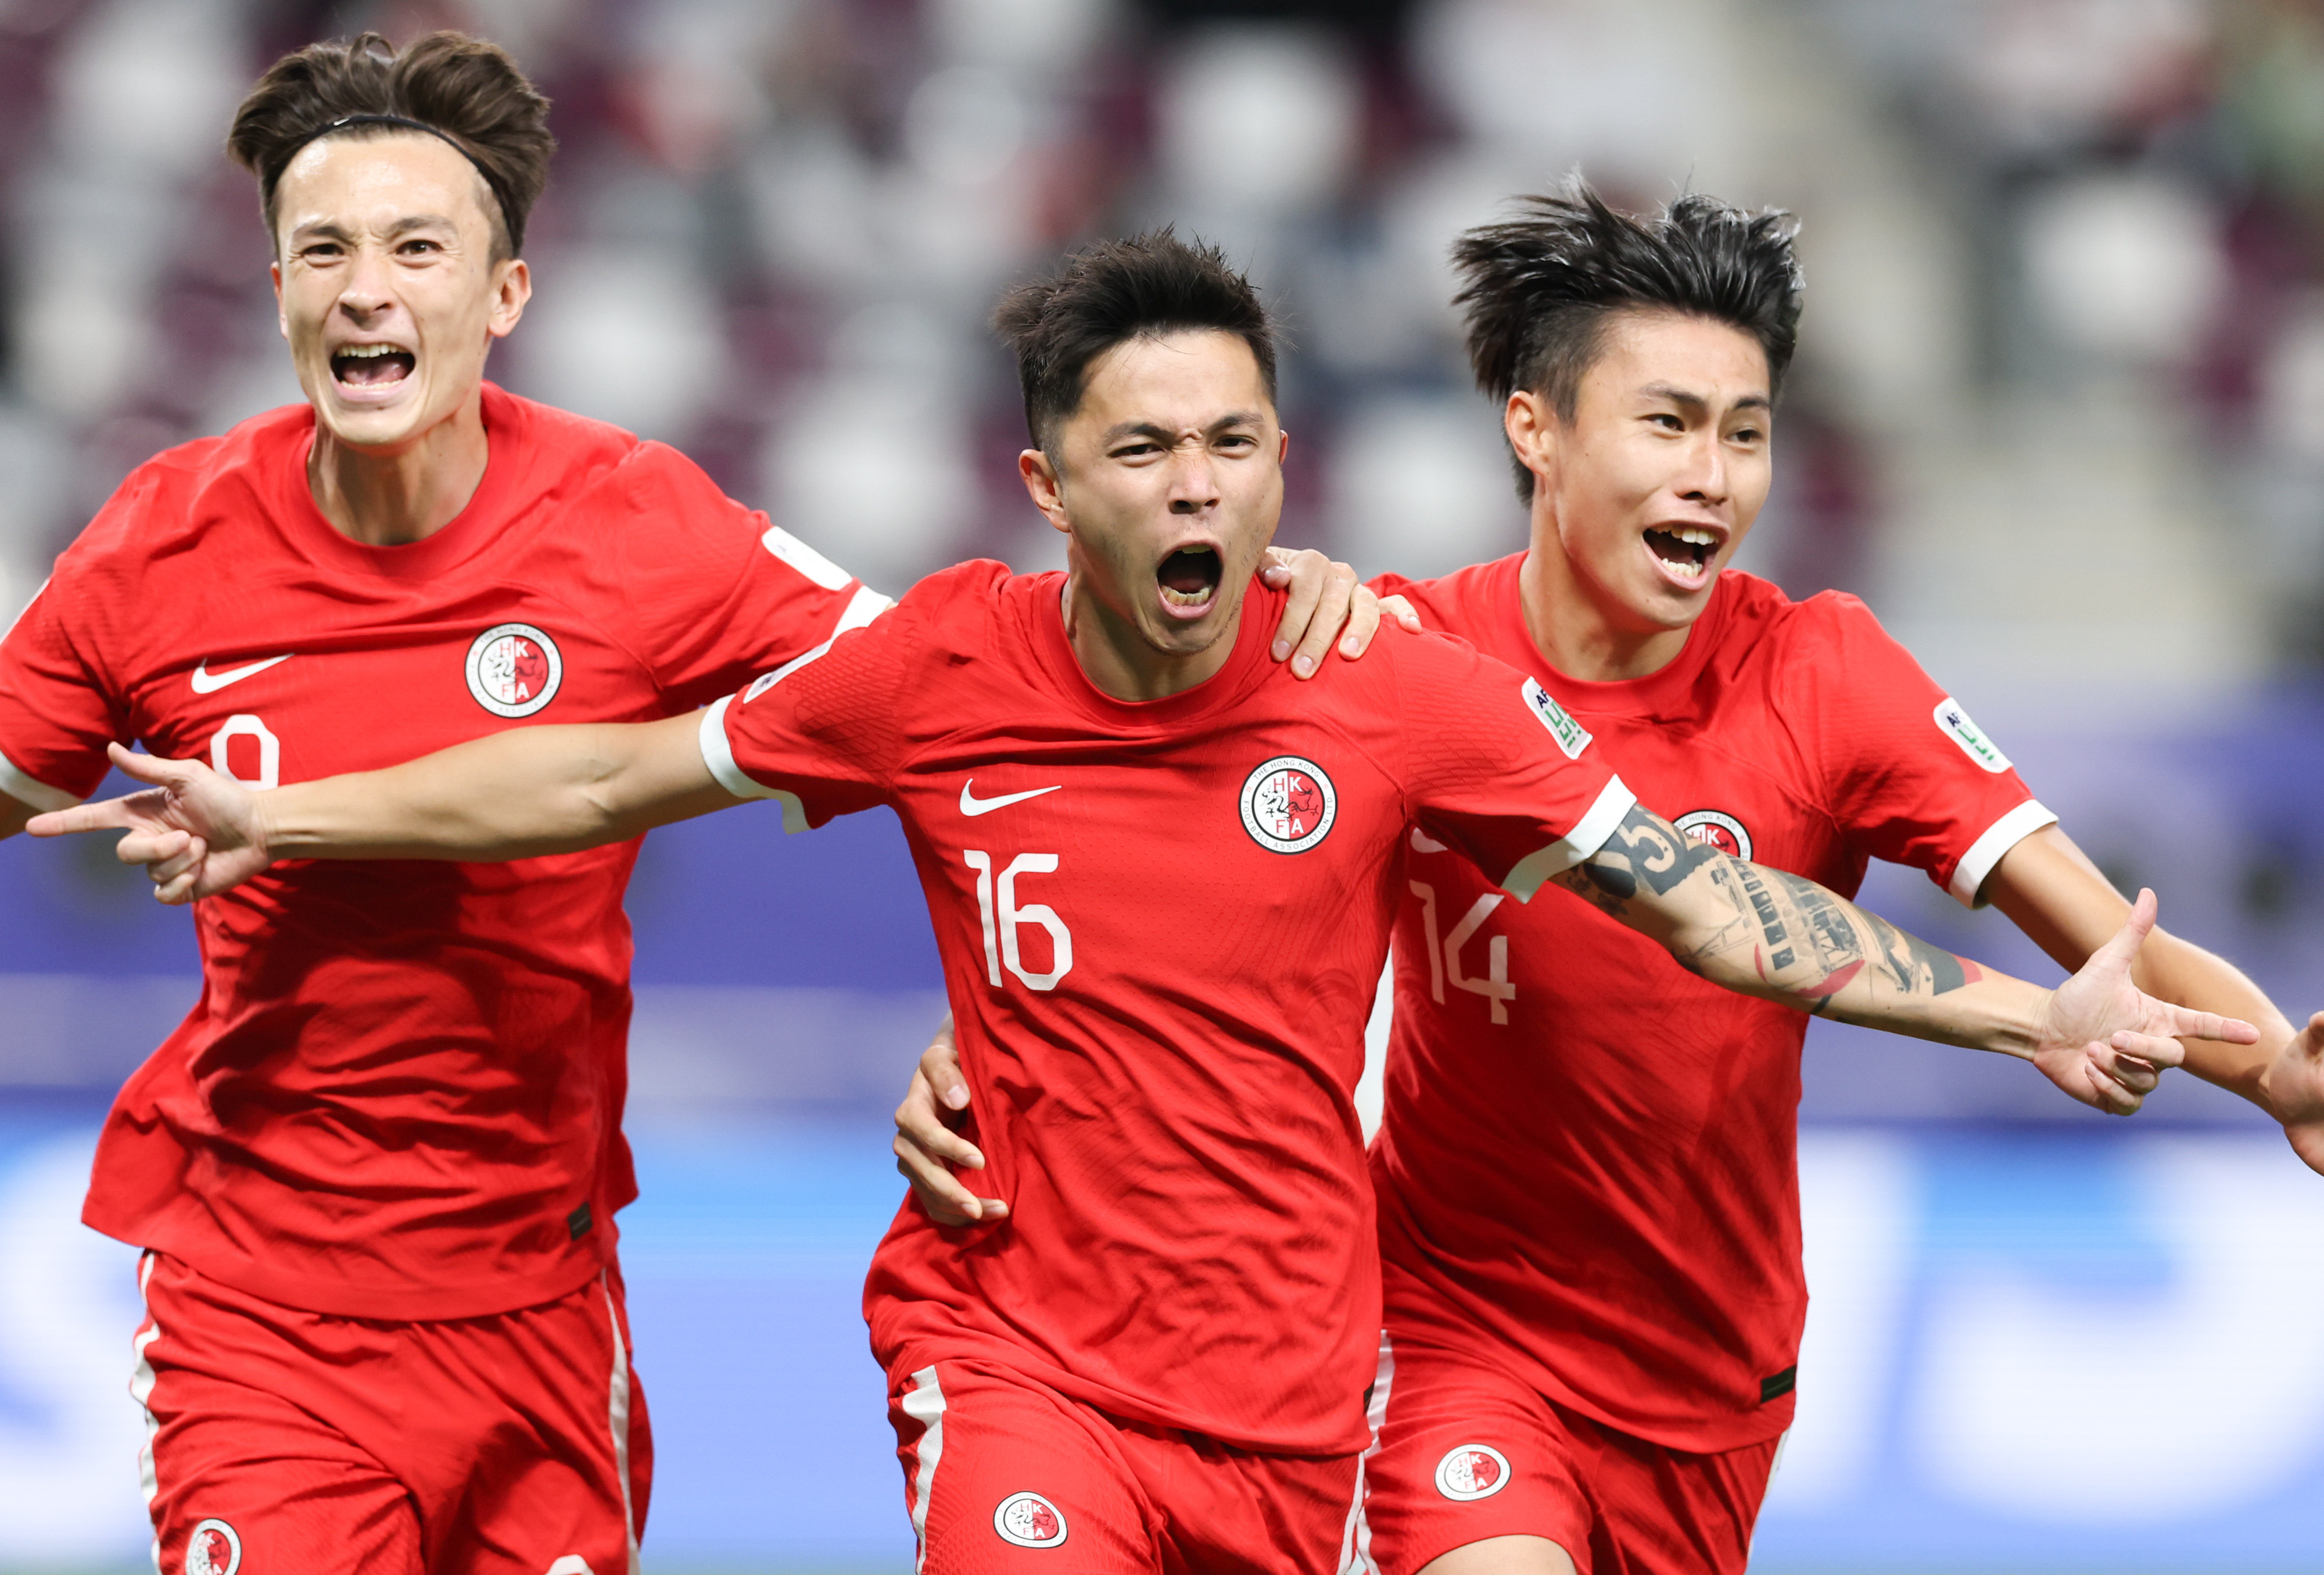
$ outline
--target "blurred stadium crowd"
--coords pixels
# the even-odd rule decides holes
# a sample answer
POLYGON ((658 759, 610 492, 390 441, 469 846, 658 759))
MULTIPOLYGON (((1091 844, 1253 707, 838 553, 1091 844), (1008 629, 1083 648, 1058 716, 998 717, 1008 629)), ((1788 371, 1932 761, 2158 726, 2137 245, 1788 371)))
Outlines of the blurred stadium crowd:
POLYGON ((1811 284, 1804 344, 1777 448, 1784 472, 1751 562, 1799 593, 1833 584, 1867 592, 1938 672, 2001 660, 2071 682, 2100 644, 2137 625, 2136 685, 2200 694, 2324 652, 2324 7, 2304 0, 8 0, 0 9, 0 183, 5 183, 6 333, 0 391, 0 555, 14 603, 132 464, 297 394, 273 329, 251 181, 218 151, 231 105, 266 59, 316 36, 462 25, 505 41, 554 97, 562 153, 530 248, 540 294, 495 370, 511 386, 681 444, 733 490, 890 588, 969 552, 1042 563, 1056 550, 1018 496, 1015 390, 982 324, 993 292, 1079 237, 1167 221, 1224 244, 1271 287, 1293 329, 1285 396, 1296 465, 1285 535, 1377 568, 1426 571, 1514 548, 1523 533, 1490 415, 1466 384, 1443 252, 1451 235, 1575 167, 1634 206, 1692 188, 1800 213, 1811 284), (1994 652, 1991 625, 2047 616, 2052 634, 1994 652))

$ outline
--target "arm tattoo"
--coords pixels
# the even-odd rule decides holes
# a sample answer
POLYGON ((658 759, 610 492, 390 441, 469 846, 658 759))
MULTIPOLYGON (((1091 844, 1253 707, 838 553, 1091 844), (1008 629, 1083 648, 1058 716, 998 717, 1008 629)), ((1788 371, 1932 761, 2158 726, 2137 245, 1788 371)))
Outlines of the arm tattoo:
POLYGON ((1794 987, 1821 1007, 1868 966, 1903 996, 1939 996, 1982 977, 1976 967, 1895 927, 1803 876, 1740 860, 1686 837, 1652 811, 1635 805, 1601 849, 1562 878, 1571 889, 1617 918, 1642 889, 1659 898, 1705 869, 1738 918, 1678 961, 1702 974, 1710 956, 1744 944, 1753 947, 1761 977, 1812 968, 1814 982, 1794 987))

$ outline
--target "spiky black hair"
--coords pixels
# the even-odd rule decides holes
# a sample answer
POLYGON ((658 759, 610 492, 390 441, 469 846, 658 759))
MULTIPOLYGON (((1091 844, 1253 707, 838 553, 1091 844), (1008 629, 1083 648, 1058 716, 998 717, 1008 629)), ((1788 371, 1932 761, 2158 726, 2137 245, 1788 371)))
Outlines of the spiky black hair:
POLYGON ((1050 278, 1015 286, 1001 298, 993 313, 993 328, 1016 356, 1031 440, 1053 458, 1056 428, 1080 406, 1089 364, 1116 345, 1139 338, 1187 329, 1213 329, 1241 336, 1256 357, 1268 399, 1276 398, 1276 329, 1250 279, 1231 267, 1217 246, 1181 241, 1167 226, 1128 239, 1096 242, 1070 255, 1050 278))
MULTIPOLYGON (((1795 349, 1804 280, 1793 246, 1798 221, 1782 210, 1748 211, 1698 193, 1680 197, 1657 218, 1640 218, 1618 212, 1577 177, 1562 191, 1521 197, 1517 218, 1468 230, 1453 244, 1452 259, 1463 286, 1453 300, 1465 314, 1467 347, 1477 383, 1498 403, 1520 388, 1543 394, 1562 421, 1572 421, 1583 376, 1601 352, 1608 321, 1622 310, 1666 310, 1724 322, 1756 338, 1766 356, 1771 398, 1775 397, 1795 349)), ((1533 476, 1513 455, 1519 497, 1531 496, 1533 476)))

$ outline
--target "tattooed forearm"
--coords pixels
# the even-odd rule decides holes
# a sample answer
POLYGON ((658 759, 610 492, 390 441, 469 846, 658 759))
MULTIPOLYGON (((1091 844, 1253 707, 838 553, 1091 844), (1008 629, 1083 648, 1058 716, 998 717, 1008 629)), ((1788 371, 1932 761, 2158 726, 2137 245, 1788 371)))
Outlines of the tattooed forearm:
POLYGON ((1564 884, 1616 919, 1643 929, 1660 929, 1650 915, 1630 913, 1632 904, 1689 915, 1685 931, 1666 936, 1680 964, 1717 982, 1771 994, 1811 1011, 1821 1011, 1855 983, 1857 995, 1925 999, 1960 988, 1979 977, 1977 968, 1802 877, 1732 857, 1682 834, 1650 811, 1637 806, 1597 854, 1564 877, 1564 884), (1692 881, 1693 891, 1672 898, 1692 881))

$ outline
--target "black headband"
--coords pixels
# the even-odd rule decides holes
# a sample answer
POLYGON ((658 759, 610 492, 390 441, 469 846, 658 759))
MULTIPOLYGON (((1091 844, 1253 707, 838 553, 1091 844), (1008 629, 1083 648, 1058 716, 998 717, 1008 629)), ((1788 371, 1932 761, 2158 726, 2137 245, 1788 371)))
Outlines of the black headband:
POLYGON ((501 181, 466 145, 443 130, 422 121, 394 114, 373 113, 342 116, 313 129, 293 143, 284 153, 281 169, 286 170, 290 160, 309 143, 342 130, 365 125, 383 125, 422 132, 445 143, 469 162, 484 181, 499 206, 512 253, 521 248, 522 230, 501 181))

